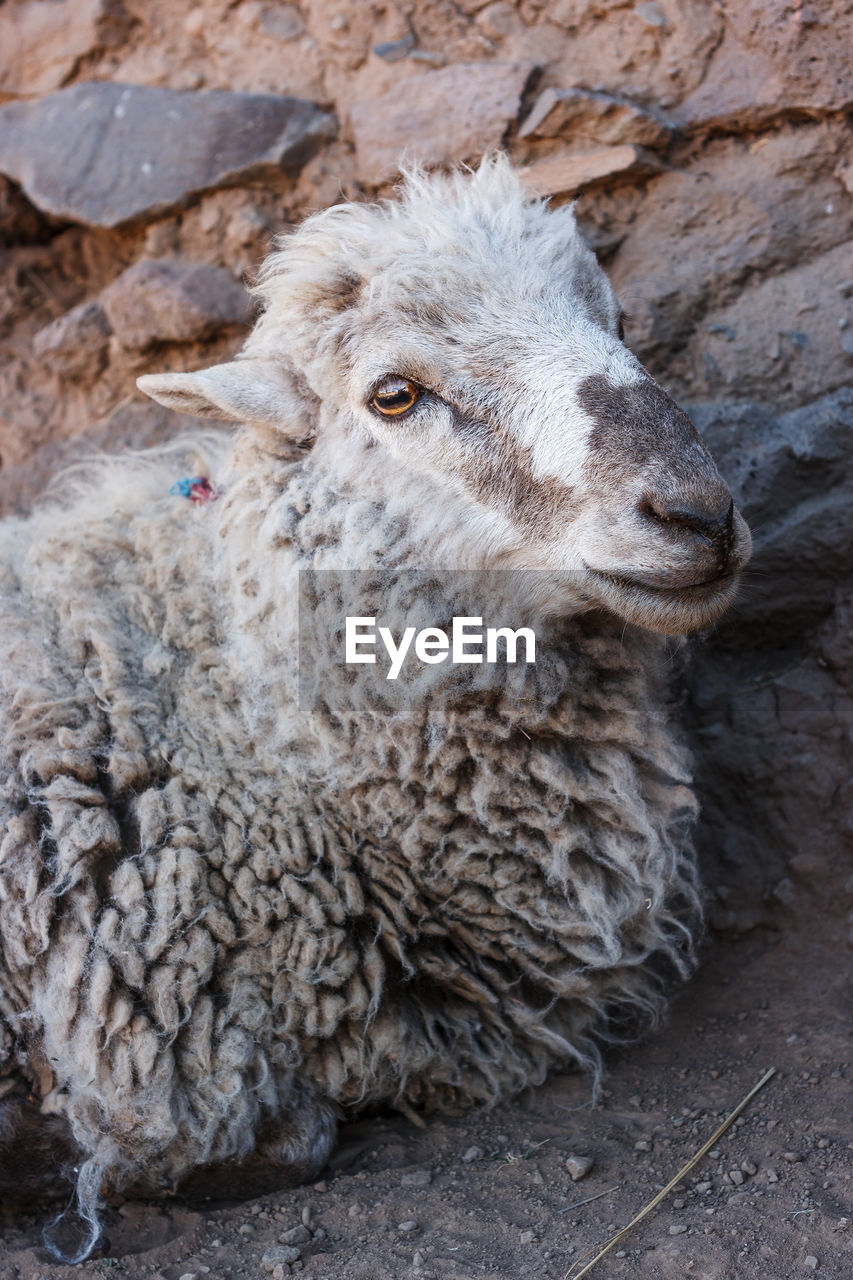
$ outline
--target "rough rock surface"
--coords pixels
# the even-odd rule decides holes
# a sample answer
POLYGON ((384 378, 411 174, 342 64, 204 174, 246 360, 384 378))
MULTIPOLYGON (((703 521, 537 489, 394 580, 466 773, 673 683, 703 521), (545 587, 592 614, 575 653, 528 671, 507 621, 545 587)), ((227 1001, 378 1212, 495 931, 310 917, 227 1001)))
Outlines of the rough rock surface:
POLYGON ((574 88, 560 90, 548 88, 539 95, 529 115, 519 129, 518 138, 544 138, 563 137, 568 140, 587 139, 604 144, 622 144, 631 143, 650 148, 664 148, 672 136, 672 127, 660 116, 626 98, 606 93, 574 88))
POLYGON ((192 94, 135 85, 80 83, 44 99, 8 104, 0 109, 0 171, 18 182, 37 207, 56 217, 108 227, 183 205, 200 192, 265 178, 272 170, 300 167, 334 131, 334 118, 307 101, 281 96, 225 93, 192 94))
POLYGON ((724 927, 751 928, 777 910, 793 918, 808 905, 830 915, 837 907, 838 886, 829 867, 853 867, 853 540, 853 388, 849 387, 781 415, 765 405, 725 401, 695 406, 693 416, 719 462, 754 533, 754 556, 748 581, 735 608, 696 653, 690 681, 689 714, 706 819, 699 832, 712 896, 712 921, 724 927))
POLYGON ((652 175, 661 167, 654 154, 634 145, 624 144, 552 156, 537 160, 520 170, 522 178, 531 191, 545 197, 569 195, 603 184, 614 185, 619 181, 634 180, 652 175))
POLYGON ((24 3, 7 3, 0 7, 0 46, 4 51, 3 63, 0 67, 0 92, 7 94, 23 94, 46 93, 63 85, 74 75, 85 58, 113 49, 126 40, 135 21, 120 0, 52 0, 47 5, 40 0, 25 0, 24 3))
POLYGON ((248 323, 252 314, 250 298, 243 287, 225 269, 204 263, 191 263, 175 259, 152 260, 143 258, 123 272, 101 295, 101 304, 110 328, 123 347, 141 349, 163 342, 200 342, 219 331, 248 323))
MULTIPOLYGON (((588 1111, 584 1082, 564 1077, 492 1116, 435 1120, 424 1133, 389 1117, 351 1126, 323 1184, 238 1207, 116 1204, 107 1233, 127 1275, 218 1277, 297 1273, 309 1280, 454 1280, 562 1277, 573 1259, 605 1238, 690 1156, 769 1063, 780 1073, 679 1191, 608 1257, 609 1275, 758 1279, 851 1274, 849 1054, 844 1013, 851 899, 853 660, 850 522, 853 481, 853 182, 850 157, 850 0, 754 0, 713 5, 701 0, 390 0, 382 5, 260 0, 8 0, 0 6, 0 122, 28 122, 0 144, 0 349, 0 511, 24 511, 62 470, 97 448, 143 447, 174 436, 189 424, 134 395, 139 371, 215 363, 239 344, 240 306, 188 300, 187 263, 226 273, 229 282, 254 271, 274 234, 337 198, 382 195, 396 154, 460 161, 502 141, 517 164, 559 199, 581 191, 576 210, 626 304, 628 344, 692 411, 755 529, 755 564, 735 610, 711 635, 696 639, 677 684, 695 753, 703 809, 698 838, 709 896, 707 963, 655 1040, 613 1059, 601 1106, 588 1111), (252 93, 301 97, 311 142, 295 167, 283 171, 278 127, 259 132, 252 93), (49 136, 47 114, 94 93, 104 149, 76 149, 77 113, 62 110, 49 136), (596 1159, 592 1173, 575 1187, 564 1162, 578 1151, 596 1159), (195 124, 169 133, 162 114, 176 101, 195 124), (613 163, 629 147, 655 153, 645 166, 613 163), (169 161, 148 187, 137 165, 169 161), (130 85, 133 112, 114 115, 130 85), (171 265, 151 282, 151 262, 171 265)), ((8 1216, 0 1249, 0 1280, 66 1280, 41 1250, 37 1218, 8 1216)), ((106 1262, 77 1270, 80 1280, 103 1276, 106 1262)))
POLYGON ((786 0, 739 0, 736 5, 727 6, 725 32, 714 63, 700 86, 679 106, 678 121, 692 130, 761 128, 778 119, 819 118, 826 113, 847 110, 853 103, 849 49, 850 9, 847 3, 790 3, 786 0))
POLYGON ((112 331, 110 322, 101 304, 95 301, 82 303, 37 332, 33 341, 33 352, 36 357, 43 360, 50 370, 75 381, 93 382, 105 367, 108 359, 108 341, 112 331))
POLYGON ((360 174, 369 182, 377 183, 392 177, 403 154, 414 161, 437 165, 454 160, 471 160, 500 145, 510 124, 516 120, 521 106, 521 96, 534 68, 530 63, 483 63, 471 65, 462 64, 429 73, 407 77, 382 96, 354 104, 350 113, 360 174))

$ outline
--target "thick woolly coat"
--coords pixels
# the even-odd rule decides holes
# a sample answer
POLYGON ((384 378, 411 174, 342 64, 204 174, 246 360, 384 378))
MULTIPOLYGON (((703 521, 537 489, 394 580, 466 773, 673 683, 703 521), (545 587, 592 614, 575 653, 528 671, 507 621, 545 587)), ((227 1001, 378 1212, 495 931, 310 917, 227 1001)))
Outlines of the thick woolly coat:
POLYGON ((681 963, 687 936, 674 916, 693 900, 693 868, 686 837, 693 806, 684 756, 667 726, 655 665, 660 642, 598 615, 567 624, 519 724, 517 692, 493 687, 474 698, 439 680, 427 699, 390 718, 355 698, 348 721, 312 707, 296 732, 297 709, 276 706, 276 685, 290 679, 275 636, 255 639, 264 667, 244 669, 226 640, 233 597, 255 594, 251 572, 222 573, 221 547, 239 516, 241 540, 253 529, 259 565, 286 539, 307 560, 329 534, 320 484, 307 462, 237 473, 233 495, 201 508, 167 495, 180 459, 135 466, 70 510, 46 510, 24 525, 6 526, 3 543, 0 915, 0 1048, 7 1071, 38 1059, 54 1077, 49 1105, 66 1114, 83 1149, 134 1170, 176 1179, 195 1165, 245 1152, 263 1113, 285 1113, 305 1090, 346 1106, 402 1098, 415 1106, 491 1100, 542 1079, 549 1066, 595 1061, 594 1041, 613 1015, 660 1004, 654 956, 681 963), (277 715, 290 717, 286 747, 270 736, 277 715), (300 517, 306 491, 317 503, 300 517))

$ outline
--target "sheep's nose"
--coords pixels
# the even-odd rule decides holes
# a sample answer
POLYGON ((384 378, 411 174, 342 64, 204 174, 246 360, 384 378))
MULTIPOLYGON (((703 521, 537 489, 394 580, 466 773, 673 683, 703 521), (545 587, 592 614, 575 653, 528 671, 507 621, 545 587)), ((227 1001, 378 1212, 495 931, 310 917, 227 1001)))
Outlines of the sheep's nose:
POLYGON ((686 533, 698 536, 714 550, 718 573, 724 572, 734 543, 734 505, 730 494, 726 490, 725 495, 715 494, 706 500, 695 498, 687 501, 648 495, 639 503, 640 513, 644 518, 665 528, 670 533, 680 537, 686 533))

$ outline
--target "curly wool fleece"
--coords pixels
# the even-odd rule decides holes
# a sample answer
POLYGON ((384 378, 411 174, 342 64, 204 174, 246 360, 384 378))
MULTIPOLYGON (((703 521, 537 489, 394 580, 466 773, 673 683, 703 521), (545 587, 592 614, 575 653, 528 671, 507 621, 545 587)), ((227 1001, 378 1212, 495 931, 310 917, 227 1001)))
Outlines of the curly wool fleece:
MULTIPOLYGON (((434 667, 426 695, 392 707, 353 695, 343 668, 330 668, 326 700, 300 712, 292 651, 297 567, 335 563, 335 547, 356 545, 385 566, 418 562, 422 549, 404 515, 411 493, 384 509, 371 492, 347 491, 313 451, 290 460, 275 455, 250 431, 236 445, 199 436, 192 466, 223 486, 221 501, 197 507, 167 494, 181 466, 177 453, 114 461, 71 504, 0 526, 0 1071, 44 1092, 43 1110, 64 1116, 85 1158, 78 1175, 79 1211, 97 1236, 97 1199, 104 1186, 176 1184, 196 1167, 240 1158, 256 1146, 298 1177, 323 1165, 334 1140, 335 1114, 382 1101, 423 1109, 496 1101, 571 1063, 598 1069, 598 1042, 636 1014, 653 1020, 662 1004, 662 973, 688 967, 696 885, 687 832, 695 810, 684 753, 668 727, 659 675, 662 641, 600 612, 561 620, 548 659, 530 670, 520 725, 517 689, 496 682, 475 696, 434 667)), ((415 512, 431 499, 412 482, 415 512)))

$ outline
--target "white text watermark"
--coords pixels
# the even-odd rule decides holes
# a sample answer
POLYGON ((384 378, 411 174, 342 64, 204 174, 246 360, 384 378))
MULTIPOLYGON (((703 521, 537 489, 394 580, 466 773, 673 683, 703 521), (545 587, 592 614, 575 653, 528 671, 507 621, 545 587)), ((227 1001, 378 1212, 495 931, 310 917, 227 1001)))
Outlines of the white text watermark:
POLYGON ((437 664, 448 660, 453 664, 496 664, 501 661, 514 665, 518 659, 519 642, 523 642, 525 663, 532 664, 536 659, 536 637, 532 628, 488 627, 484 629, 482 617, 453 616, 450 633, 438 627, 428 627, 418 630, 412 626, 405 627, 398 641, 388 627, 376 625, 376 617, 347 616, 345 622, 345 663, 350 664, 365 663, 374 664, 378 661, 376 651, 380 642, 390 662, 387 679, 396 680, 410 651, 421 664, 437 664))

